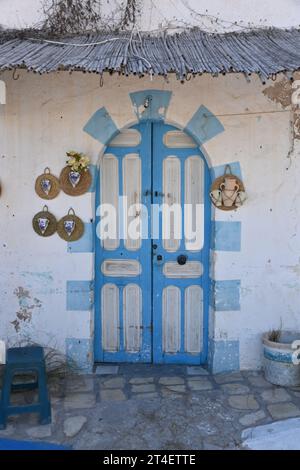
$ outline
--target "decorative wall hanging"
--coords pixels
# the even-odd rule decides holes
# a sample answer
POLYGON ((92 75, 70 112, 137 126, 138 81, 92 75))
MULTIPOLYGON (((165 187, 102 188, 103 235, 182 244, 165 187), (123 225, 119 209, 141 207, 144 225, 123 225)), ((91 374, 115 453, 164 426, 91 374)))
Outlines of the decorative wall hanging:
POLYGON ((60 219, 57 225, 57 232, 60 237, 65 240, 69 242, 75 241, 81 238, 84 232, 84 224, 80 218, 75 215, 73 208, 70 208, 67 215, 60 219))
POLYGON ((56 232, 57 226, 57 221, 54 215, 48 211, 48 207, 45 205, 42 211, 37 213, 34 217, 32 222, 34 231, 39 235, 43 237, 47 237, 52 235, 56 232))
POLYGON ((225 210, 233 210, 243 205, 246 198, 245 189, 243 183, 236 175, 232 174, 230 165, 226 165, 225 168, 224 175, 215 179, 211 187, 210 196, 213 203, 218 209, 225 210))
POLYGON ((63 168, 63 169, 60 175, 60 184, 63 191, 67 194, 73 196, 78 196, 84 194, 88 190, 90 186, 92 181, 92 177, 88 167, 89 162, 89 158, 85 155, 74 151, 71 151, 66 153, 69 158, 67 161, 67 166, 63 168))
POLYGON ((39 176, 36 180, 35 186, 35 190, 36 192, 41 198, 51 200, 49 199, 54 199, 59 193, 60 189, 59 182, 58 178, 51 174, 50 169, 46 167, 43 174, 39 176))

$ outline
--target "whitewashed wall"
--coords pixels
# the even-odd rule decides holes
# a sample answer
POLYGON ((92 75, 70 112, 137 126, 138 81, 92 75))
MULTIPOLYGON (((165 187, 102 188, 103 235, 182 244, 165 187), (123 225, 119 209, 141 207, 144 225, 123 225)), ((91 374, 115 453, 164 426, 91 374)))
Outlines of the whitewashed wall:
MULTIPOLYGON (((120 129, 136 120, 128 93, 144 89, 172 90, 173 94, 167 115, 169 121, 184 127, 201 104, 205 105, 223 124, 225 131, 209 141, 204 147, 210 167, 230 162, 239 162, 248 195, 247 205, 234 212, 216 211, 216 220, 241 221, 241 252, 214 252, 212 274, 216 280, 241 279, 241 311, 217 311, 214 315, 214 329, 212 333, 216 340, 240 340, 240 363, 242 368, 260 367, 260 336, 262 332, 280 326, 281 319, 283 328, 300 328, 299 304, 300 244, 298 233, 300 213, 299 161, 296 157, 300 146, 295 142, 295 151, 287 158, 292 143, 290 128, 291 111, 271 101, 262 92, 264 88, 255 76, 248 84, 242 75, 230 75, 214 78, 207 76, 198 77, 183 84, 171 77, 168 84, 163 78, 148 79, 128 78, 104 75, 104 88, 99 88, 99 76, 78 73, 55 73, 43 76, 21 71, 18 81, 13 81, 11 71, 0 76, 7 84, 7 105, 0 105, 0 179, 2 186, 0 201, 0 338, 9 339, 10 345, 26 337, 65 351, 65 338, 93 338, 93 311, 66 311, 66 280, 93 279, 93 254, 68 254, 66 244, 57 234, 47 239, 38 236, 33 232, 31 223, 33 215, 41 209, 44 201, 35 194, 34 181, 47 165, 57 176, 65 163, 65 150, 77 149, 90 155, 95 164, 102 150, 101 145, 82 130, 87 121, 98 108, 104 105, 120 129), (20 322, 20 332, 15 332, 16 313, 22 308, 32 313, 30 320, 20 322)), ((88 222, 95 212, 92 193, 74 199, 60 192, 60 196, 48 203, 56 217, 64 216, 71 205, 84 221, 88 222)))
MULTIPOLYGON (((198 26, 212 31, 216 30, 220 31, 238 29, 249 25, 253 27, 264 26, 273 26, 285 28, 298 27, 300 22, 300 0, 209 0, 168 0, 140 0, 141 10, 137 24, 141 30, 151 31, 168 27, 171 32, 173 28, 191 26, 198 26)), ((43 0, 0 0, 0 26, 22 28, 38 25, 43 18, 43 0)), ((114 17, 118 17, 118 7, 125 1, 119 0, 101 1, 101 11, 105 18, 111 18, 112 12, 114 17)))

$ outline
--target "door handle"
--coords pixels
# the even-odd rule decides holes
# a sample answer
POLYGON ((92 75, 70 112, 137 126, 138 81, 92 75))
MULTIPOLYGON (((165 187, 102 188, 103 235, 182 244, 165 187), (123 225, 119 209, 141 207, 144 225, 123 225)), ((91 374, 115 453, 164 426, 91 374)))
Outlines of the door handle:
POLYGON ((157 255, 156 259, 157 257, 157 261, 162 261, 163 258, 162 255, 158 254, 160 255, 157 255))
POLYGON ((163 192, 155 191, 154 194, 155 197, 160 197, 158 196, 163 197, 166 195, 163 193, 163 192))

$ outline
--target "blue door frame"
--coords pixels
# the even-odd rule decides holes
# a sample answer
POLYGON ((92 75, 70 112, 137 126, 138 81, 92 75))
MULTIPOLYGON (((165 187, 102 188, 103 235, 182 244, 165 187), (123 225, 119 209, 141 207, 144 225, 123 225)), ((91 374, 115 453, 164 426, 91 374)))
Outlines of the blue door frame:
MULTIPOLYGON (((168 148, 164 145, 163 136, 166 132, 179 129, 162 122, 154 122, 149 120, 130 127, 139 131, 141 135, 140 144, 134 147, 112 147, 108 145, 104 154, 113 154, 118 160, 120 169, 125 155, 132 153, 140 154, 142 169, 142 188, 141 203, 147 207, 148 213, 148 237, 142 240, 141 248, 137 251, 129 251, 125 248, 124 240, 120 240, 119 247, 112 251, 104 250, 97 235, 97 226, 100 220, 99 214, 96 210, 95 287, 95 341, 94 352, 95 362, 130 362, 196 364, 206 363, 208 351, 209 280, 209 256, 211 233, 211 206, 209 197, 210 179, 210 172, 205 159, 198 147, 192 148, 168 148), (163 247, 161 235, 162 225, 160 219, 160 234, 159 238, 151 240, 151 204, 162 204, 163 187, 162 176, 162 162, 168 155, 177 156, 180 160, 182 173, 186 157, 197 155, 204 161, 204 242, 202 249, 196 252, 186 252, 183 239, 180 243, 180 249, 175 253, 168 253, 163 247), (203 326, 202 348, 199 353, 187 353, 184 349, 184 332, 181 336, 180 350, 172 354, 164 352, 162 346, 162 293, 164 288, 171 285, 179 288, 182 292, 191 282, 187 279, 167 279, 163 273, 162 263, 157 261, 157 254, 162 256, 163 262, 176 260, 178 254, 188 255, 188 261, 201 261, 203 268, 203 273, 193 284, 199 285, 203 291, 203 326), (117 285, 121 299, 125 287, 130 281, 140 286, 142 293, 142 327, 140 352, 129 352, 124 349, 124 328, 122 310, 122 300, 119 301, 119 347, 117 351, 104 351, 102 344, 101 291, 104 284, 113 283, 117 285), (113 258, 136 260, 142 264, 142 271, 134 280, 120 277, 113 279, 104 275, 100 268, 103 261, 113 258)), ((96 209, 100 203, 100 178, 100 169, 96 191, 96 209)), ((184 321, 184 295, 181 295, 181 324, 183 329, 184 321)), ((119 193, 123 194, 122 172, 119 170, 119 193)))

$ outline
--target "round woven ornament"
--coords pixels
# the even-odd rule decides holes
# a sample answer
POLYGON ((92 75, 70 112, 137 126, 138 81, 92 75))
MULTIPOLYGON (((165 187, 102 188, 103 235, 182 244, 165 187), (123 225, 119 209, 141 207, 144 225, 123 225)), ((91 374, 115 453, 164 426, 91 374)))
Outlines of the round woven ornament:
POLYGON ((60 177, 60 185, 62 190, 67 194, 71 196, 78 196, 83 194, 87 192, 90 186, 92 181, 92 177, 90 172, 88 169, 77 172, 73 170, 70 166, 65 166, 61 172, 60 177))
MULTIPOLYGON (((224 175, 217 178, 213 181, 210 191, 210 193, 212 193, 217 190, 218 191, 219 189, 221 193, 221 186, 225 184, 226 173, 224 175)), ((226 211, 234 210, 240 207, 234 204, 230 206, 225 206, 223 203, 220 205, 215 204, 213 198, 212 200, 213 204, 219 209, 226 211)), ((236 176, 232 174, 229 176, 236 180, 240 192, 245 192, 245 188, 243 182, 236 176)))
POLYGON ((66 241, 71 242, 75 241, 81 238, 84 232, 84 224, 80 218, 76 216, 74 210, 70 208, 67 215, 60 219, 57 225, 57 232, 60 237, 66 241))
POLYGON ((45 205, 42 211, 37 213, 33 218, 32 223, 34 231, 39 235, 43 237, 47 237, 52 235, 56 232, 57 226, 57 221, 54 215, 48 211, 48 207, 46 206, 45 205))
POLYGON ((49 200, 54 199, 59 193, 60 189, 59 180, 55 176, 51 174, 50 169, 46 167, 43 174, 37 177, 35 184, 35 190, 39 197, 49 200))

